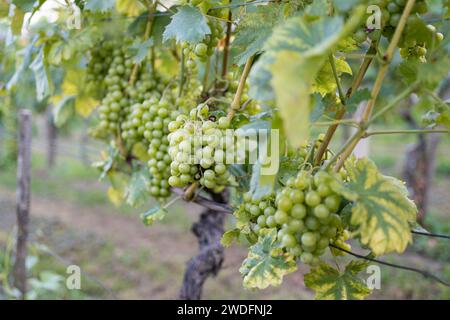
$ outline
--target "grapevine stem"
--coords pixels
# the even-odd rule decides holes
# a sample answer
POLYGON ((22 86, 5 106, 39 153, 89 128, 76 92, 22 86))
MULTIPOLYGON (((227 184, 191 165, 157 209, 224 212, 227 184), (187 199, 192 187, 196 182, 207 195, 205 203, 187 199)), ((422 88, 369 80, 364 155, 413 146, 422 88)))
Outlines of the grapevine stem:
POLYGON ((382 84, 387 72, 395 50, 405 26, 409 15, 414 5, 415 0, 408 0, 396 29, 387 50, 383 57, 383 64, 380 69, 376 78, 371 94, 371 98, 368 102, 363 112, 361 119, 361 123, 364 124, 364 131, 362 128, 353 135, 355 139, 353 143, 349 144, 347 148, 343 151, 342 156, 339 160, 334 169, 335 171, 339 171, 345 161, 352 153, 358 143, 364 136, 370 118, 378 95, 381 89, 382 84))
POLYGON ((328 169, 335 161, 337 161, 340 156, 343 155, 346 150, 352 146, 360 135, 362 136, 363 134, 363 132, 360 128, 354 135, 353 134, 335 155, 328 161, 324 168, 324 169, 328 169))
POLYGON ((344 249, 332 244, 330 244, 330 246, 338 250, 339 250, 356 257, 362 259, 395 268, 415 272, 420 274, 426 278, 430 278, 446 286, 450 286, 450 283, 449 283, 445 281, 425 270, 423 270, 407 266, 399 265, 387 262, 366 256, 361 255, 348 250, 344 249))
POLYGON ((329 56, 329 60, 332 70, 335 81, 337 86, 339 97, 341 101, 341 104, 345 106, 346 102, 346 99, 343 92, 340 80, 338 76, 337 70, 336 67, 335 59, 332 53, 329 56))
POLYGON ((184 53, 182 48, 181 53, 180 72, 179 86, 178 97, 181 97, 182 95, 184 82, 185 80, 185 58, 184 53))
POLYGON ((376 131, 366 132, 362 138, 366 138, 370 136, 378 135, 391 134, 415 134, 436 133, 449 133, 450 131, 445 129, 418 129, 414 130, 390 130, 376 131))
MULTIPOLYGON (((366 52, 365 57, 359 69, 358 73, 354 79, 352 85, 347 91, 346 98, 350 98, 360 85, 374 57, 374 53, 376 53, 376 48, 378 42, 374 41, 366 52)), ((339 125, 339 122, 329 127, 325 135, 324 140, 320 146, 316 154, 315 160, 314 162, 316 166, 320 164, 322 158, 326 151, 331 140, 339 125)), ((340 108, 337 112, 335 117, 337 121, 341 120, 345 114, 346 110, 345 108, 340 108)))
POLYGON ((203 87, 202 94, 203 94, 208 91, 207 90, 208 81, 210 69, 211 60, 210 56, 208 56, 205 67, 203 81, 203 87))
POLYGON ((244 69, 241 76, 236 93, 230 107, 227 117, 230 122, 232 120, 234 116, 236 111, 240 108, 240 104, 246 81, 250 71, 255 56, 253 55, 249 57, 244 67, 244 69))
POLYGON ((343 125, 347 125, 358 126, 358 121, 357 121, 353 119, 340 119, 342 120, 323 121, 319 122, 315 122, 311 123, 311 125, 316 126, 325 126, 338 125, 342 124, 343 125))
POLYGON ((369 101, 363 113, 362 118, 365 122, 369 121, 370 117, 376 101, 376 99, 381 89, 382 84, 387 72, 394 53, 400 39, 402 33, 406 24, 411 11, 415 3, 415 0, 408 0, 394 34, 386 52, 383 58, 384 63, 381 67, 378 74, 373 88, 371 94, 372 97, 369 101))
MULTIPOLYGON (((229 51, 229 47, 231 35, 232 23, 230 22, 232 18, 232 13, 231 9, 229 9, 228 14, 228 19, 225 39, 223 55, 222 68, 222 77, 225 77, 227 73, 228 61, 229 51)), ((231 0, 228 2, 231 3, 231 0)))
POLYGON ((199 183, 198 182, 194 182, 185 190, 183 198, 185 199, 183 200, 189 201, 193 199, 194 195, 194 194, 196 190, 199 185, 199 183))

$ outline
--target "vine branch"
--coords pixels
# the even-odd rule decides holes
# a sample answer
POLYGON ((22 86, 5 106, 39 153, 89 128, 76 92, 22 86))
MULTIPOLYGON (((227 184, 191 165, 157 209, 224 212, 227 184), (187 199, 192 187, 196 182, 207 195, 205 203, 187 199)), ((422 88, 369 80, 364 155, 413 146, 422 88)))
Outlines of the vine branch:
MULTIPOLYGON (((227 73, 228 60, 229 52, 229 47, 231 35, 232 27, 232 22, 231 24, 232 17, 232 13, 231 9, 229 9, 228 14, 228 21, 226 25, 227 26, 224 47, 223 55, 222 68, 222 74, 221 72, 222 77, 225 77, 227 73)), ((231 0, 229 1, 231 4, 231 0)))
POLYGON ((236 111, 240 109, 240 104, 244 88, 245 88, 245 84, 255 57, 254 55, 249 58, 248 59, 244 67, 244 69, 241 76, 236 93, 232 102, 230 106, 230 109, 227 116, 228 120, 232 120, 234 116, 236 111))
POLYGON ((382 59, 383 63, 378 73, 373 87, 371 93, 371 97, 363 111, 361 119, 361 128, 354 135, 355 140, 350 144, 347 147, 342 153, 341 157, 333 169, 338 172, 345 162, 345 161, 352 153, 357 144, 364 137, 365 129, 366 131, 378 95, 381 89, 382 84, 387 72, 395 50, 397 46, 411 11, 415 3, 415 0, 408 0, 408 1, 404 9, 399 22, 396 28, 387 50, 382 59))
POLYGON ((391 267, 404 270, 415 272, 420 274, 426 278, 429 278, 434 280, 442 284, 443 285, 450 287, 450 283, 446 281, 441 279, 435 275, 425 270, 420 269, 402 265, 395 264, 361 255, 348 250, 342 248, 332 244, 330 244, 330 246, 336 249, 356 257, 362 259, 391 267))
MULTIPOLYGON (((343 101, 341 97, 341 102, 342 102, 351 97, 353 94, 359 87, 372 61, 375 56, 377 44, 378 42, 374 41, 371 44, 365 55, 364 59, 360 67, 358 72, 346 94, 346 99, 345 97, 343 101)), ((327 131, 325 135, 324 139, 317 152, 314 161, 315 165, 319 165, 340 123, 337 123, 330 126, 327 131)), ((345 114, 347 110, 343 107, 337 111, 335 118, 336 121, 341 121, 345 114)))

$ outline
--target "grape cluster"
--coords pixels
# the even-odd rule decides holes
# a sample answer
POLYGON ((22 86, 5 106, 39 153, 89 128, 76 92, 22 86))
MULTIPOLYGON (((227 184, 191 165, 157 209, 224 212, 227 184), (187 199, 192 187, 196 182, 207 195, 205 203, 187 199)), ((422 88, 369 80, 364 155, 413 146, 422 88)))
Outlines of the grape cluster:
POLYGON ((173 121, 168 126, 170 133, 168 137, 169 141, 169 153, 172 160, 170 167, 171 175, 169 179, 169 184, 174 187, 184 187, 191 183, 196 182, 205 187, 217 193, 222 191, 226 186, 232 182, 232 175, 227 171, 226 160, 226 148, 234 144, 234 136, 227 136, 224 131, 230 126, 229 120, 225 117, 221 117, 216 121, 215 117, 210 115, 208 105, 204 104, 200 104, 190 112, 189 117, 185 115, 180 115, 173 121))
MULTIPOLYGON (((349 233, 343 227, 340 213, 342 197, 332 190, 329 183, 332 174, 321 170, 314 174, 309 171, 301 170, 295 178, 291 177, 284 188, 277 193, 274 202, 266 198, 259 202, 249 201, 250 195, 244 195, 244 210, 248 210, 252 218, 254 231, 258 233, 263 228, 278 228, 278 238, 283 248, 306 264, 316 264, 330 244, 334 244, 346 249, 350 249, 349 244, 344 242, 349 239, 349 233)), ((343 179, 339 173, 334 176, 343 179)))
MULTIPOLYGON (((121 131, 122 137, 130 146, 145 139, 150 142, 152 138, 151 131, 154 127, 145 127, 151 125, 146 121, 153 120, 158 113, 162 113, 165 111, 159 111, 158 102, 162 101, 161 96, 167 82, 162 79, 156 73, 142 73, 139 80, 132 86, 128 86, 126 90, 126 95, 128 96, 130 107, 128 108, 129 112, 124 120, 121 124, 121 131)), ((168 103, 165 99, 164 104, 160 103, 165 107, 168 103)))
POLYGON ((122 136, 132 143, 143 142, 148 148, 148 155, 149 159, 147 163, 151 175, 149 191, 151 195, 161 201, 170 196, 170 188, 168 181, 170 174, 170 167, 171 159, 168 153, 169 141, 167 137, 169 133, 168 128, 169 123, 177 117, 179 113, 175 108, 174 104, 165 99, 159 99, 159 95, 155 94, 153 98, 146 100, 142 103, 137 103, 132 106, 129 120, 123 124, 123 129, 122 136))
POLYGON ((107 74, 110 66, 113 59, 112 55, 114 48, 119 46, 112 40, 106 40, 101 42, 97 45, 93 47, 89 50, 89 61, 87 65, 87 75, 86 80, 96 86, 103 87, 103 79, 107 74))
MULTIPOLYGON (((393 1, 385 0, 376 0, 371 4, 378 5, 381 9, 381 21, 382 25, 380 30, 369 30, 364 26, 357 30, 353 36, 354 40, 359 44, 365 41, 368 37, 373 40, 379 39, 380 33, 386 38, 391 39, 400 20, 402 13, 407 2, 406 0, 397 0, 393 1)), ((425 0, 417 0, 408 19, 402 36, 399 41, 400 54, 404 59, 415 58, 425 62, 425 56, 427 52, 426 43, 417 41, 416 37, 417 21, 421 19, 418 15, 422 15, 428 13, 428 6, 425 0)), ((428 27, 433 34, 434 39, 438 42, 442 41, 444 37, 442 33, 437 32, 435 27, 432 25, 428 25, 428 27)))
POLYGON ((128 97, 124 92, 133 90, 129 86, 128 82, 132 69, 133 64, 131 59, 126 56, 126 47, 114 49, 112 53, 112 60, 107 75, 104 79, 104 83, 106 87, 106 96, 101 100, 101 105, 98 109, 100 119, 99 128, 107 132, 117 134, 119 129, 120 124, 127 115, 129 111, 130 102, 128 97))
MULTIPOLYGON (((400 51, 400 55, 405 59, 417 59, 423 62, 427 61, 425 59, 427 52, 427 44, 424 42, 420 43, 415 40, 413 35, 411 36, 412 32, 407 32, 412 30, 407 25, 406 32, 406 36, 403 37, 399 43, 400 51)), ((432 34, 435 42, 438 43, 444 39, 444 35, 436 30, 436 27, 428 23, 427 27, 432 34)), ((409 21, 413 21, 419 17, 412 16, 409 21)))

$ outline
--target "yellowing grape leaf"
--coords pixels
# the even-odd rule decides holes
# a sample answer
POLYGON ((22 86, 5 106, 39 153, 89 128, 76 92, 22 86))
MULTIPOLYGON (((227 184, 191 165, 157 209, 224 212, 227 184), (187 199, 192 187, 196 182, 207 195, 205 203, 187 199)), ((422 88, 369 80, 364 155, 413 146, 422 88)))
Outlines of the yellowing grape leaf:
POLYGON ((375 255, 379 255, 395 251, 401 253, 412 240, 409 224, 416 220, 417 209, 415 205, 407 196, 407 190, 403 183, 397 179, 385 176, 380 173, 374 163, 366 158, 357 160, 353 165, 346 167, 348 171, 351 180, 346 187, 347 191, 342 194, 353 202, 352 212, 350 222, 356 226, 356 232, 360 235, 362 244, 368 245, 375 255))
POLYGON ((312 268, 310 272, 304 276, 304 282, 306 286, 314 290, 316 293, 315 299, 322 300, 361 300, 372 292, 371 291, 364 282, 357 275, 369 265, 364 261, 351 261, 342 273, 338 270, 325 263, 321 263, 319 266, 312 268))
MULTIPOLYGON (((334 93, 337 89, 337 85, 333 73, 332 68, 330 63, 325 63, 318 73, 312 85, 312 89, 314 93, 318 93, 324 96, 329 93, 334 93)), ((344 56, 339 58, 334 58, 336 67, 336 71, 339 78, 344 73, 352 75, 352 70, 347 62, 346 62, 344 56)))
POLYGON ((85 71, 78 69, 69 69, 66 74, 62 87, 63 94, 68 96, 71 95, 76 96, 75 103, 75 109, 77 113, 86 118, 98 105, 98 101, 94 98, 90 92, 91 88, 86 85, 85 76, 85 71))
POLYGON ((117 207, 118 207, 122 204, 124 197, 124 195, 122 191, 114 188, 115 187, 109 187, 107 191, 107 194, 110 201, 117 207))
POLYGON ((258 242, 249 248, 249 252, 248 256, 244 261, 239 271, 244 276, 243 283, 244 287, 249 288, 255 288, 264 289, 270 285, 277 286, 281 284, 284 275, 293 272, 297 269, 297 266, 293 256, 286 254, 278 247, 278 243, 276 242, 277 234, 276 229, 271 229, 264 235, 259 237, 258 242))
POLYGON ((231 246, 234 240, 238 240, 240 235, 240 230, 237 228, 228 231, 224 233, 221 239, 221 243, 224 247, 228 247, 231 246))
POLYGON ((75 102, 75 109, 77 113, 84 117, 87 117, 98 105, 98 101, 90 96, 86 94, 85 94, 77 96, 75 102))
POLYGON ((121 172, 117 171, 109 171, 107 174, 111 184, 111 186, 108 190, 108 196, 111 202, 117 207, 121 205, 125 199, 125 195, 126 189, 128 185, 129 177, 125 174, 121 172))
POLYGON ((141 214, 141 218, 143 222, 146 226, 148 226, 152 225, 155 221, 159 221, 163 219, 167 213, 167 210, 158 206, 153 208, 152 208, 146 212, 141 214))

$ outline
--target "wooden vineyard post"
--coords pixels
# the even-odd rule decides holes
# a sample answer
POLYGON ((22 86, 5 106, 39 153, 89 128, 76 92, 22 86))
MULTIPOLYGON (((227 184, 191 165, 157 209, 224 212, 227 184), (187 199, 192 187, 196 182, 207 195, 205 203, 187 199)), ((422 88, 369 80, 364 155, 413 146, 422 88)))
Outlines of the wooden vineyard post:
POLYGON ((18 150, 17 173, 16 205, 17 223, 18 229, 17 236, 15 260, 13 269, 14 279, 14 284, 20 291, 22 295, 22 299, 26 299, 27 285, 27 273, 26 269, 27 243, 29 223, 30 197, 30 170, 31 154, 32 116, 30 110, 23 109, 19 111, 19 137, 18 150))

